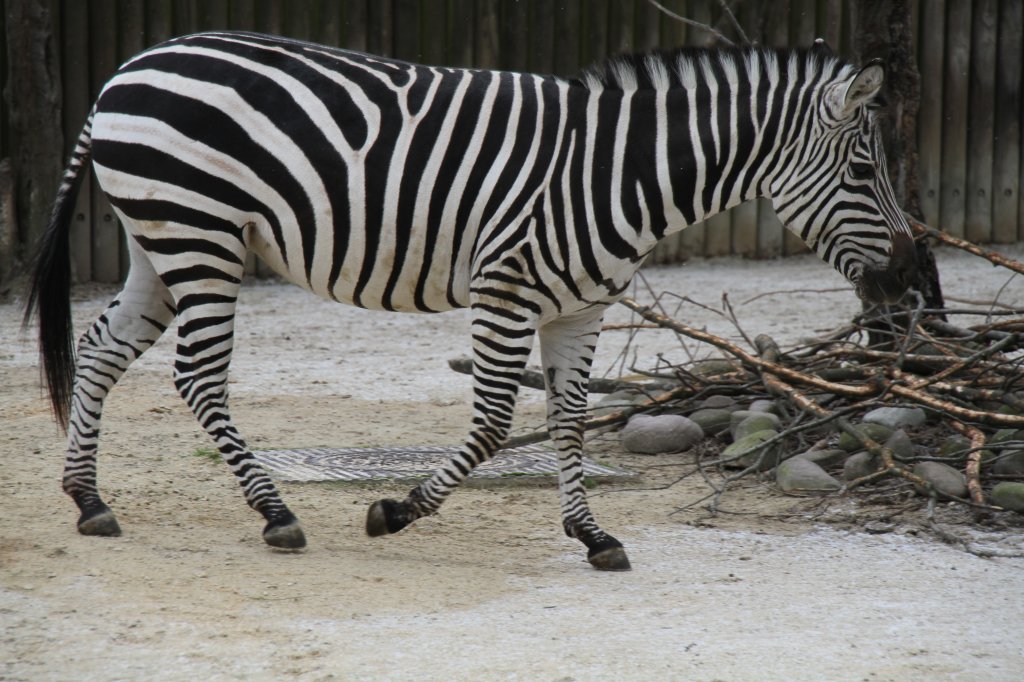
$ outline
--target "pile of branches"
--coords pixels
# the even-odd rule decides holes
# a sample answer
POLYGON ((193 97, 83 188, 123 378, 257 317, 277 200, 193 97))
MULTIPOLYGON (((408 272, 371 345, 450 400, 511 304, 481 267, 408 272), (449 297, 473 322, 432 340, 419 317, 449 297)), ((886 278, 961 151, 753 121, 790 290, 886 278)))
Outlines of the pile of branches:
MULTIPOLYGON (((846 483, 844 491, 893 475, 910 483, 934 499, 955 499, 981 514, 1000 509, 992 505, 985 492, 993 476, 987 465, 983 474, 982 460, 1024 447, 1017 439, 993 445, 989 439, 1001 429, 1024 430, 1024 310, 1001 308, 930 308, 911 292, 912 304, 868 310, 840 330, 784 352, 769 336, 745 337, 750 349, 680 321, 628 297, 620 301, 647 322, 637 326, 664 328, 718 349, 726 361, 696 361, 660 369, 645 389, 647 397, 629 408, 590 419, 585 428, 602 430, 622 424, 636 413, 689 413, 708 396, 721 395, 744 399, 773 398, 782 411, 786 427, 762 448, 784 441, 802 448, 822 447, 821 433, 846 432, 881 463, 876 472, 846 483), (940 457, 931 452, 926 458, 961 468, 966 478, 970 499, 948 498, 912 471, 916 459, 898 455, 854 426, 865 413, 880 406, 921 407, 927 412, 933 442, 958 434, 967 438, 970 446, 940 457), (961 327, 946 321, 950 315, 979 317, 979 323, 961 327)), ((919 234, 967 251, 1023 276, 1024 264, 917 224, 919 234)), ((592 392, 610 392, 636 383, 601 379, 592 384, 592 392)), ((543 433, 514 437, 507 448, 545 439, 543 433)), ((543 377, 529 372, 523 384, 543 389, 543 377)), ((763 469, 758 462, 727 478, 731 480, 763 469)))

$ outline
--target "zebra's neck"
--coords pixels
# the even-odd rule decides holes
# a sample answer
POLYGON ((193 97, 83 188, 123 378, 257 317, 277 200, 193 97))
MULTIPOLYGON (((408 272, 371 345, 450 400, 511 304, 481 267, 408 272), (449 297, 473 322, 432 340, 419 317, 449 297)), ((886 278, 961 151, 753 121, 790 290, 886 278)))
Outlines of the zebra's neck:
MULTIPOLYGON (((755 197, 771 197, 784 171, 802 160, 801 131, 809 126, 823 86, 834 74, 831 65, 804 52, 782 53, 752 50, 667 58, 650 56, 644 61, 606 65, 603 73, 585 75, 580 84, 590 90, 587 121, 596 131, 594 138, 595 178, 607 181, 593 185, 607 187, 606 197, 620 222, 617 232, 628 235, 623 225, 631 226, 637 251, 644 254, 661 238, 755 197), (605 173, 602 158, 611 168, 605 173)), ((600 192, 595 191, 594 202, 601 202, 600 192)))

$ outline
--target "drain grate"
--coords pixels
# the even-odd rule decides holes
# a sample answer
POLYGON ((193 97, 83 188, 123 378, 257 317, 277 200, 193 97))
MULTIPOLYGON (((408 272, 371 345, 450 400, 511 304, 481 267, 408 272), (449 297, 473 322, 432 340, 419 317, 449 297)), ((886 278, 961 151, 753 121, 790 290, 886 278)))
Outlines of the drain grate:
MULTIPOLYGON (((297 482, 332 481, 369 481, 384 480, 413 482, 428 477, 458 451, 458 446, 414 446, 408 447, 352 448, 310 448, 255 451, 254 455, 278 480, 297 482)), ((557 478, 558 466, 556 453, 539 446, 533 445, 500 451, 492 460, 477 467, 470 476, 469 481, 492 483, 498 482, 507 483, 542 481, 557 478)), ((625 480, 636 475, 626 470, 599 464, 584 457, 584 475, 605 480, 625 480)))

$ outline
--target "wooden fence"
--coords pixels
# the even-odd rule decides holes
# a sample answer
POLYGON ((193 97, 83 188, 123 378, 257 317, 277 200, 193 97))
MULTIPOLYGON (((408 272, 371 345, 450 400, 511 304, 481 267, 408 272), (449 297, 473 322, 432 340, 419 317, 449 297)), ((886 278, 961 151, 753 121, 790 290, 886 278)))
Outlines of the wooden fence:
MULTIPOLYGON (((88 110, 106 79, 124 59, 169 37, 205 29, 243 29, 278 34, 429 63, 523 70, 572 75, 585 65, 619 52, 712 42, 709 33, 671 19, 644 0, 180 0, 36 0, 50 7, 59 55, 64 146, 69 153, 88 110)), ((922 87, 919 133, 920 200, 926 221, 977 241, 1013 242, 1024 238, 1024 181, 1021 176, 1023 111, 1021 96, 1023 0, 917 0, 912 23, 922 87)), ((799 252, 804 245, 784 230, 766 201, 748 203, 686 230, 657 247, 652 262, 675 262, 697 255, 715 256, 733 254, 762 258, 799 252)), ((851 56, 855 0, 732 0, 738 21, 750 38, 771 46, 806 45, 821 36, 842 55, 851 56)), ((74 266, 78 280, 115 281, 124 276, 128 257, 114 214, 94 184, 79 198, 73 234, 74 266)), ((714 26, 734 39, 737 34, 717 0, 662 0, 662 4, 676 13, 714 26)), ((8 98, 0 108, 0 159, 9 156, 8 98)), ((19 238, 26 244, 42 226, 23 226, 19 238)), ((0 74, 7 80, 7 46, 0 50, 0 74)))

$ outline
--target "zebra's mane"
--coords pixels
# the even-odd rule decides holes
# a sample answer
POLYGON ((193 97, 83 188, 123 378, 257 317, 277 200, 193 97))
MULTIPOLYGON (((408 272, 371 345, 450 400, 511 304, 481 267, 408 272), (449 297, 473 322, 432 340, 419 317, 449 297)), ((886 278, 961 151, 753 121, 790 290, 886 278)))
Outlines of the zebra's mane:
POLYGON ((705 65, 717 65, 729 69, 738 69, 752 60, 758 61, 763 69, 781 69, 792 60, 831 71, 835 76, 846 75, 856 67, 839 58, 822 42, 810 48, 773 49, 754 46, 713 48, 703 47, 685 47, 667 50, 661 49, 645 52, 619 55, 585 69, 575 81, 591 90, 620 90, 624 91, 668 88, 677 86, 682 82, 684 73, 700 73, 705 65))

